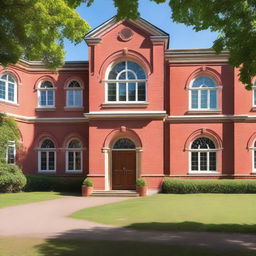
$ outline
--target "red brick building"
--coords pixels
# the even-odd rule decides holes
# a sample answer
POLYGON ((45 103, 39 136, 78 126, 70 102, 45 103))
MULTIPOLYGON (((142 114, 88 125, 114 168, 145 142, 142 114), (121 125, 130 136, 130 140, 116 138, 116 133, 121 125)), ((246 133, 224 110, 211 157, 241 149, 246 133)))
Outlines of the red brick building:
POLYGON ((39 62, 21 60, 18 64, 0 69, 0 111, 17 119, 22 137, 22 146, 15 157, 15 148, 9 145, 8 162, 18 162, 26 174, 34 175, 73 176, 87 176, 94 180, 96 189, 134 189, 136 177, 145 177, 151 189, 158 188, 164 177, 209 178, 256 178, 256 114, 256 90, 247 91, 238 79, 238 71, 228 65, 228 51, 217 55, 210 49, 168 50, 169 35, 143 19, 117 22, 112 18, 86 35, 85 40, 89 48, 89 62, 68 62, 56 73, 49 71, 39 62))

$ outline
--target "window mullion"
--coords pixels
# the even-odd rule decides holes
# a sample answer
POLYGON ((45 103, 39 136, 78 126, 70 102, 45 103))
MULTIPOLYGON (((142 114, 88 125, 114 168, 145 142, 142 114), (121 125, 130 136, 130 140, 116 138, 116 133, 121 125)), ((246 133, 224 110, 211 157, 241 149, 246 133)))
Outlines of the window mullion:
POLYGON ((198 109, 201 109, 201 90, 198 90, 198 109))
POLYGON ((73 152, 73 169, 75 172, 76 168, 76 163, 75 165, 76 159, 76 155, 74 151, 73 152))
POLYGON ((119 82, 116 82, 117 87, 116 100, 117 101, 119 102, 119 82))
POLYGON ((202 153, 198 152, 198 171, 201 171, 201 154, 202 153))
POLYGON ((210 155, 209 154, 211 153, 207 152, 207 171, 210 171, 210 155))
POLYGON ((48 172, 49 169, 49 151, 47 151, 46 154, 46 166, 48 172))
POLYGON ((126 84, 126 102, 129 101, 128 93, 128 89, 129 83, 128 82, 124 83, 126 84))
POLYGON ((210 92, 211 91, 207 90, 207 109, 210 109, 210 92))

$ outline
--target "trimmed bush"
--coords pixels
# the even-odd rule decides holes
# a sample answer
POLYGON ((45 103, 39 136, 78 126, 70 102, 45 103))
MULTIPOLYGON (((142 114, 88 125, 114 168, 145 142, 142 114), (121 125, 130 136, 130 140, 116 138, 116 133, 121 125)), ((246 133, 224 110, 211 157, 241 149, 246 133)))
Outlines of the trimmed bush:
POLYGON ((93 187, 93 181, 91 179, 87 178, 83 181, 83 185, 84 185, 88 187, 93 187))
POLYGON ((62 177, 42 176, 35 176, 30 175, 32 176, 27 176, 27 184, 25 188, 25 191, 47 191, 66 192, 80 192, 82 183, 83 183, 84 177, 62 177))
POLYGON ((138 178, 136 181, 136 186, 139 187, 143 187, 147 186, 147 184, 146 180, 142 178, 138 178))
POLYGON ((21 191, 24 187, 26 184, 26 178, 19 167, 17 165, 13 165, 1 163, 0 166, 0 192, 4 193, 17 192, 21 191))
POLYGON ((162 192, 167 193, 183 194, 190 193, 256 193, 256 180, 231 180, 227 179, 223 180, 209 180, 189 179, 165 178, 162 185, 162 192))

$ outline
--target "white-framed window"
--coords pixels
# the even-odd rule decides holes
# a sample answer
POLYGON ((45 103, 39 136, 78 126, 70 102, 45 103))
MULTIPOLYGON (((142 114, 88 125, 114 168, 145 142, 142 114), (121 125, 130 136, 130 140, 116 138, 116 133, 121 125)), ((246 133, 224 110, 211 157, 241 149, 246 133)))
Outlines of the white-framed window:
POLYGON ((196 172, 205 173, 209 173, 216 172, 217 170, 217 153, 218 149, 216 147, 214 142, 210 139, 206 137, 202 137, 195 139, 191 144, 189 152, 190 164, 189 172, 191 173, 196 172))
POLYGON ((252 87, 253 97, 253 107, 256 107, 256 81, 255 81, 252 87))
POLYGON ((135 62, 127 61, 122 61, 110 67, 107 73, 105 95, 105 102, 110 103, 145 103, 147 99, 146 84, 146 75, 142 67, 135 62))
POLYGON ((7 148, 6 155, 6 162, 9 164, 15 164, 16 162, 16 149, 15 142, 13 141, 9 141, 7 148))
POLYGON ((66 89, 66 106, 69 107, 82 107, 83 103, 83 91, 81 86, 79 82, 74 80, 72 80, 68 85, 66 89))
POLYGON ((12 75, 5 73, 0 76, 0 100, 5 101, 11 103, 17 103, 17 83, 15 79, 12 75))
POLYGON ((39 86, 38 89, 38 106, 41 107, 54 107, 55 105, 55 88, 51 81, 42 81, 39 86))
POLYGON ((82 145, 80 141, 76 139, 72 139, 67 145, 66 152, 66 172, 71 172, 69 173, 75 172, 73 173, 78 173, 82 172, 82 145))
POLYGON ((252 149, 252 155, 253 159, 252 160, 253 164, 253 168, 252 172, 255 173, 256 173, 256 141, 254 141, 252 149))
POLYGON ((48 139, 45 139, 41 144, 41 145, 38 152, 38 168, 39 172, 48 172, 52 173, 56 172, 56 149, 54 144, 52 140, 48 139))
POLYGON ((221 87, 217 85, 216 81, 209 77, 205 76, 199 76, 192 80, 192 81, 189 88, 189 106, 190 110, 201 110, 205 111, 218 110, 218 89, 221 87))

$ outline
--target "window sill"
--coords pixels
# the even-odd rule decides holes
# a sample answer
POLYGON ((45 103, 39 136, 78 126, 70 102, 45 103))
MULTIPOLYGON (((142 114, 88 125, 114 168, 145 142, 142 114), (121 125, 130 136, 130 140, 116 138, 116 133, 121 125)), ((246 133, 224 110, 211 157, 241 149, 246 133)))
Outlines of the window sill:
POLYGON ((66 106, 65 108, 64 106, 64 111, 83 111, 84 109, 84 107, 70 107, 66 106))
POLYGON ((189 170, 188 175, 194 175, 195 174, 196 175, 201 174, 205 175, 206 174, 214 174, 218 175, 221 173, 217 171, 192 171, 194 172, 190 171, 189 170))
POLYGON ((104 103, 100 106, 103 108, 146 108, 149 104, 149 102, 137 103, 132 103, 128 102, 126 103, 104 103))
POLYGON ((40 112, 47 111, 45 112, 54 111, 56 110, 56 107, 37 107, 35 110, 35 111, 40 112))
POLYGON ((191 115, 196 114, 200 115, 201 114, 220 114, 223 112, 220 110, 190 110, 186 112, 186 114, 191 115))
POLYGON ((76 170, 74 171, 70 170, 66 170, 65 173, 72 174, 78 174, 83 173, 83 170, 76 170))

